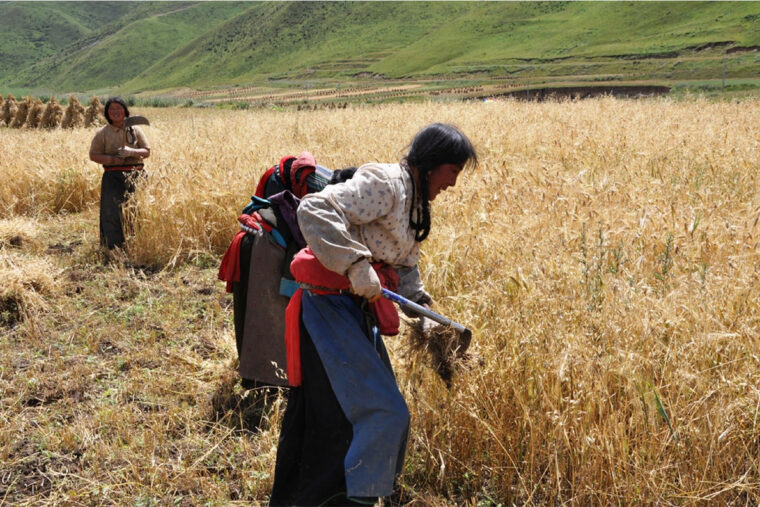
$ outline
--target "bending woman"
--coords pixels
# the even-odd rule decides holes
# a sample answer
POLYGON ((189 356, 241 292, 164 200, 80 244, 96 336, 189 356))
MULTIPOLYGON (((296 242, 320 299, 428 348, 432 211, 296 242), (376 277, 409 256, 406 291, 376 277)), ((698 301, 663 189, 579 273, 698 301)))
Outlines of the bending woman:
MULTIPOLYGON (((298 210, 298 223, 310 249, 299 254, 291 265, 297 280, 308 282, 300 298, 300 319, 288 316, 288 327, 297 326, 300 363, 300 385, 291 390, 281 428, 271 505, 303 505, 371 503, 390 494, 403 465, 409 428, 409 411, 399 390, 378 328, 383 329, 383 313, 374 312, 381 294, 381 278, 407 298, 426 306, 432 303, 421 282, 417 267, 420 243, 429 235, 431 225, 429 204, 442 190, 454 186, 463 167, 477 163, 476 152, 467 137, 451 125, 431 124, 417 134, 401 164, 367 164, 359 168, 352 179, 303 198, 298 210)), ((290 369, 293 342, 288 342, 288 364, 290 369)), ((398 313, 391 307, 397 326, 398 313)))

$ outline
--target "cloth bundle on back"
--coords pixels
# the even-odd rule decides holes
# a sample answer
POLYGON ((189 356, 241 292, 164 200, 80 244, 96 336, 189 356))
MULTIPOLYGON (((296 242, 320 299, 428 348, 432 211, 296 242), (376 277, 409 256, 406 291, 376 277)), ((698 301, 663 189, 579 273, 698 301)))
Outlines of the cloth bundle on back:
POLYGON ((323 189, 329 182, 332 176, 332 171, 317 164, 312 154, 308 152, 302 152, 298 158, 291 156, 283 157, 278 164, 273 165, 261 176, 255 193, 256 197, 265 198, 277 194, 285 190, 292 192, 299 199, 308 193, 316 192, 323 189))
POLYGON ((284 314, 290 297, 295 290, 295 285, 289 271, 289 265, 294 254, 305 245, 297 225, 295 213, 301 197, 309 191, 319 191, 328 183, 328 178, 316 173, 316 161, 309 152, 303 152, 299 157, 287 156, 266 171, 259 181, 256 192, 238 219, 242 229, 233 239, 222 261, 219 272, 219 279, 227 282, 227 291, 233 293, 233 307, 236 343, 240 361, 239 372, 247 389, 261 385, 276 386, 287 386, 284 338, 284 314))
POLYGON ((334 178, 350 178, 351 169, 333 171, 317 165, 312 153, 302 152, 299 157, 287 156, 271 167, 261 176, 255 194, 238 219, 242 229, 234 238, 223 259, 219 272, 219 279, 227 282, 227 291, 233 293, 233 306, 236 346, 240 362, 239 371, 244 388, 263 386, 287 386, 287 366, 284 337, 285 331, 285 309, 297 286, 290 272, 290 263, 295 253, 306 245, 296 222, 296 210, 301 198, 308 193, 320 191, 334 178))

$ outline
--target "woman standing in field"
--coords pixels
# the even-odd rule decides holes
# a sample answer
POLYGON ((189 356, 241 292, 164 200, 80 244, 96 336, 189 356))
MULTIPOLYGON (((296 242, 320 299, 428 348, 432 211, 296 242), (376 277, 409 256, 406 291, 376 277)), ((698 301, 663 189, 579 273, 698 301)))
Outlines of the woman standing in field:
POLYGON ((108 124, 97 132, 92 141, 89 155, 91 160, 104 166, 104 172, 101 185, 100 218, 100 243, 109 249, 122 246, 125 240, 122 221, 122 205, 135 190, 135 182, 143 167, 142 159, 149 157, 150 149, 146 136, 138 126, 124 126, 125 119, 129 117, 129 111, 125 102, 121 97, 112 97, 107 100, 104 107, 104 114, 108 124))
POLYGON ((465 166, 477 163, 476 152, 467 137, 451 125, 430 124, 416 135, 407 154, 400 164, 367 164, 359 168, 351 180, 304 197, 298 209, 298 222, 309 247, 297 255, 290 268, 304 289, 292 297, 287 316, 288 377, 292 386, 280 436, 271 505, 300 505, 370 503, 390 494, 403 465, 409 426, 409 411, 397 385, 381 335, 398 333, 398 314, 390 301, 381 297, 382 284, 417 303, 428 305, 433 302, 423 287, 417 267, 420 243, 429 235, 431 225, 429 203, 443 190, 456 184, 457 178, 465 166))

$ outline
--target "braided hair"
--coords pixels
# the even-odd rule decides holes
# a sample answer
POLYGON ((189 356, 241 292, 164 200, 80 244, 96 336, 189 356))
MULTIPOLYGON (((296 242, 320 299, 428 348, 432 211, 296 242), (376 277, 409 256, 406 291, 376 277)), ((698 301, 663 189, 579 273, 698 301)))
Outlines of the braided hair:
POLYGON ((407 154, 402 161, 402 165, 409 171, 412 178, 413 194, 409 220, 410 226, 415 232, 415 240, 421 242, 425 240, 429 234, 431 225, 428 194, 429 176, 432 171, 441 165, 448 164, 454 164, 462 167, 469 164, 477 164, 477 155, 473 146, 467 137, 455 127, 449 124, 435 123, 427 126, 417 133, 412 142, 407 154), (420 189, 415 188, 414 178, 411 172, 411 167, 417 170, 420 189))

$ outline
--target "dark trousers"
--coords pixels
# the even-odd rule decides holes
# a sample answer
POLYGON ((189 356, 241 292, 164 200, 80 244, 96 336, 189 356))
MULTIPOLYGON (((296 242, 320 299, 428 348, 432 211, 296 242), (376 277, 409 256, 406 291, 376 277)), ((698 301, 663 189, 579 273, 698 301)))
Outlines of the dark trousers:
POLYGON ((344 470, 344 459, 349 447, 353 433, 351 424, 346 418, 333 392, 316 350, 305 328, 301 323, 301 356, 303 376, 305 380, 302 386, 290 389, 286 411, 283 418, 277 456, 273 489, 270 501, 270 506, 307 505, 346 505, 352 503, 345 496, 346 489, 344 470))
POLYGON ((101 185, 100 218, 100 238, 101 244, 109 249, 122 246, 125 240, 123 221, 123 205, 135 190, 137 180, 144 177, 141 171, 110 171, 103 174, 101 185))

